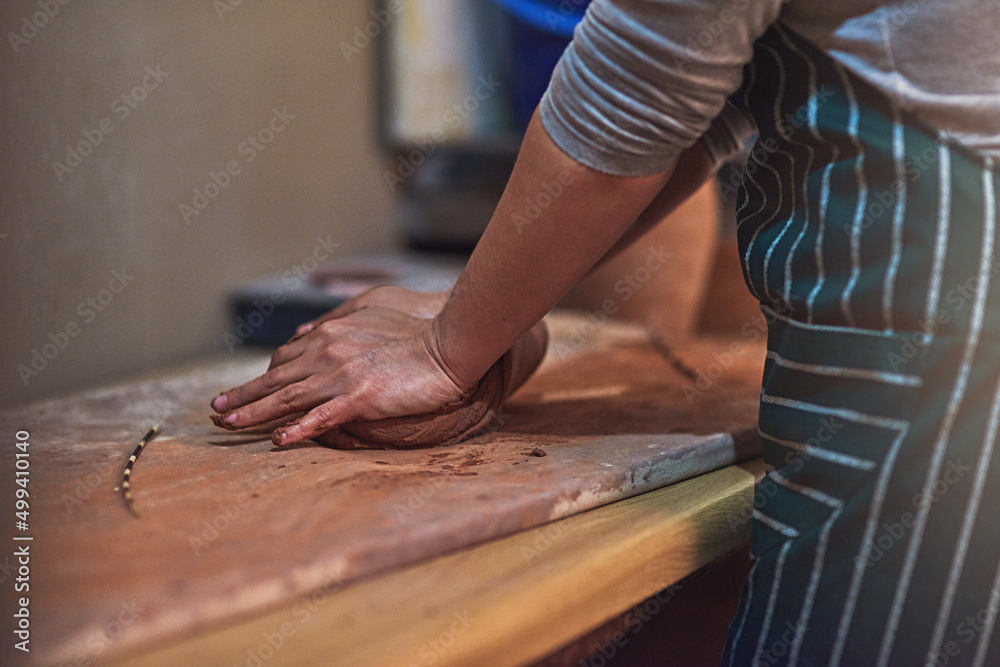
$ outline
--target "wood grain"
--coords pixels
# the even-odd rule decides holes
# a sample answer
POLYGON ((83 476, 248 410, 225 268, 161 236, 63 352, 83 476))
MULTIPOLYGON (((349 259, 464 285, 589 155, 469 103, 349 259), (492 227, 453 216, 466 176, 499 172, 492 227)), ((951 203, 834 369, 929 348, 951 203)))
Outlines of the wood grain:
MULTIPOLYGON (((552 346, 540 370, 502 412, 493 431, 460 445, 420 451, 337 451, 311 445, 282 450, 271 448, 267 431, 234 434, 217 430, 208 420, 208 401, 220 390, 246 381, 266 368, 268 354, 253 352, 0 413, 0 429, 32 432, 32 610, 36 660, 44 664, 82 664, 124 657, 165 642, 174 642, 278 608, 337 581, 344 586, 680 481, 758 455, 755 427, 763 347, 747 343, 737 350, 730 341, 682 341, 674 344, 671 361, 640 327, 609 324, 597 326, 584 317, 551 318, 552 346), (140 520, 129 515, 114 488, 138 437, 161 419, 164 431, 148 446, 130 479, 140 520)), ((2 469, 13 470, 13 450, 0 451, 2 469)))
MULTIPOLYGON (((255 657, 276 665, 408 666, 413 665, 520 665, 542 657, 577 636, 650 597, 744 542, 749 536, 749 522, 735 521, 751 503, 754 480, 764 469, 759 460, 747 465, 732 466, 661 489, 339 590, 335 581, 311 599, 308 595, 263 616, 162 649, 144 652, 117 664, 121 667, 167 667, 184 664, 247 664, 255 657)), ((667 595, 657 604, 670 602, 667 595)))

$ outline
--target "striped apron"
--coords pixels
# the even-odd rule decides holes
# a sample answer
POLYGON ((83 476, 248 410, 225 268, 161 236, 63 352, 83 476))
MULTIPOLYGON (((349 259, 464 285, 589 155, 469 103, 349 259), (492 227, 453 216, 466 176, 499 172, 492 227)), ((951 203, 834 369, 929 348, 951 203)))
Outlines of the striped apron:
POLYGON ((1000 403, 1000 255, 995 236, 998 175, 991 160, 961 146, 916 119, 806 41, 778 24, 758 41, 742 85, 730 102, 754 115, 761 132, 745 171, 738 202, 738 232, 745 279, 770 325, 759 421, 768 473, 755 492, 751 547, 752 568, 730 629, 722 665, 1000 665, 1000 633, 994 633, 1000 595, 1000 452, 995 452, 1000 403))

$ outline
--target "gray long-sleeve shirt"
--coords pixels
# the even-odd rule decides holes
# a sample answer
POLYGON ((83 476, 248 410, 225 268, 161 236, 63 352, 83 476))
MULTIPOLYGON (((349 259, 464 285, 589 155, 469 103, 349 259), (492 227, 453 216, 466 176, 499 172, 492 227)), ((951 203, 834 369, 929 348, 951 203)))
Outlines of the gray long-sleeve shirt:
POLYGON ((743 66, 751 59, 753 43, 776 19, 808 40, 929 124, 974 149, 1000 159, 1000 0, 594 0, 555 72, 540 107, 543 124, 556 143, 574 159, 599 171, 625 175, 646 175, 666 168, 680 152, 702 137, 716 160, 735 150, 753 125, 725 101, 741 85, 743 66))

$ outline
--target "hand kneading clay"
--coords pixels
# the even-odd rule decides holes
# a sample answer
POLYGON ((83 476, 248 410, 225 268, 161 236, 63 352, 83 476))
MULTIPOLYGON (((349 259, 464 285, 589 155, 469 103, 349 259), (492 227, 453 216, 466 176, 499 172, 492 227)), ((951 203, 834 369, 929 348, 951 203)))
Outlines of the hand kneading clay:
POLYGON ((505 400, 528 379, 542 361, 547 345, 548 335, 545 323, 541 322, 526 334, 490 368, 477 385, 460 401, 446 405, 432 413, 370 421, 352 421, 313 439, 319 444, 336 449, 401 449, 424 448, 454 444, 478 434, 494 420, 505 400))

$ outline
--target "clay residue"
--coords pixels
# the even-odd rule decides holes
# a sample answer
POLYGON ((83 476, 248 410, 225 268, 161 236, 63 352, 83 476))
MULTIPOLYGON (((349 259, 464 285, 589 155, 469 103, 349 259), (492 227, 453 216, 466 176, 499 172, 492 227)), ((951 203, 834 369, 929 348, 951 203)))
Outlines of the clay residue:
POLYGON ((482 449, 472 449, 465 454, 465 456, 457 465, 461 467, 469 467, 483 465, 489 462, 484 457, 485 451, 482 449))

